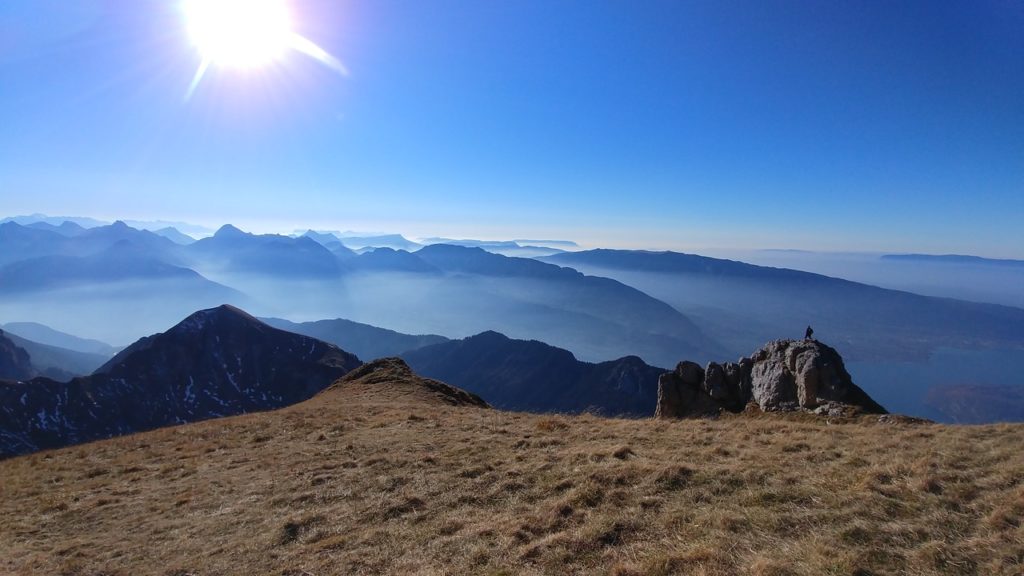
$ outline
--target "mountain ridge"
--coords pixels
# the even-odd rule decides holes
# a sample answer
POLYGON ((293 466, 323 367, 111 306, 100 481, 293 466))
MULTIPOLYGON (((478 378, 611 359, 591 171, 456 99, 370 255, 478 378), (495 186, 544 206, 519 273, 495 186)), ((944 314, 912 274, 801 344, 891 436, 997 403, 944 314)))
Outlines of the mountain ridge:
POLYGON ((138 340, 88 376, 76 378, 62 384, 42 377, 22 383, 0 381, 0 457, 77 443, 186 422, 282 407, 309 398, 360 364, 358 358, 322 341, 272 328, 235 307, 226 305, 196 312, 164 332, 138 340))

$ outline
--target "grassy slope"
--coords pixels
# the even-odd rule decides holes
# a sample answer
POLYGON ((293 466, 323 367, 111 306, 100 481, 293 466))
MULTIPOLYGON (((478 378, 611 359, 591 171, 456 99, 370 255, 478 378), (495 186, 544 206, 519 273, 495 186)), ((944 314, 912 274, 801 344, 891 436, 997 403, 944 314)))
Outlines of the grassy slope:
POLYGON ((1024 566, 1024 425, 960 427, 862 422, 828 424, 807 419, 741 415, 714 421, 656 421, 531 415, 432 403, 406 393, 387 403, 364 391, 347 395, 337 387, 308 402, 283 410, 182 426, 0 462, 0 574, 291 574, 697 574, 712 575, 1021 574, 1024 566))

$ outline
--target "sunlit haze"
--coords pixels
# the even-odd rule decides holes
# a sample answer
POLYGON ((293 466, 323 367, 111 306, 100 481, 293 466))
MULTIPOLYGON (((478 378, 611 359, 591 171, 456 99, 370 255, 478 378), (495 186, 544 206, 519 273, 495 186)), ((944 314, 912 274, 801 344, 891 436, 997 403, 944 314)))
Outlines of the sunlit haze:
POLYGON ((589 245, 649 248, 792 248, 816 250, 947 252, 1023 258, 1024 103, 1024 9, 1016 2, 949 3, 681 2, 620 3, 295 0, 71 3, 55 0, 17 0, 0 6, 0 211, 197 222, 212 227, 229 222, 257 232, 305 229, 392 231, 414 236, 497 238, 564 237, 589 245))

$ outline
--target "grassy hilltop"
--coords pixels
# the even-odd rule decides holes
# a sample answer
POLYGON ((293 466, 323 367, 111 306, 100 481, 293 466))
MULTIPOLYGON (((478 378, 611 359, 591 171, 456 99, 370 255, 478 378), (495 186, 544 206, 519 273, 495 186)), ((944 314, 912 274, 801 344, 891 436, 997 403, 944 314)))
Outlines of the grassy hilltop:
POLYGON ((668 574, 784 576, 897 574, 1020 575, 1024 566, 1024 425, 969 427, 879 422, 877 417, 836 423, 804 416, 738 415, 712 420, 661 421, 529 415, 462 405, 394 367, 328 390, 309 401, 282 410, 192 424, 0 461, 0 573, 89 575, 350 574, 668 574))

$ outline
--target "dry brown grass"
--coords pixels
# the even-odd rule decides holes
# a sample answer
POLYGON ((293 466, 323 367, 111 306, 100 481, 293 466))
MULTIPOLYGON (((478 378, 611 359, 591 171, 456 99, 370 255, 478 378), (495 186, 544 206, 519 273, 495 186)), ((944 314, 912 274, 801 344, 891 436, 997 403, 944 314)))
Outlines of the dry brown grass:
POLYGON ((805 576, 890 574, 1021 575, 1024 567, 1024 426, 961 427, 853 422, 834 424, 800 418, 737 416, 714 421, 665 421, 543 416, 403 402, 390 403, 330 394, 290 409, 183 426, 0 462, 0 573, 88 575, 347 574, 552 574, 805 576))

